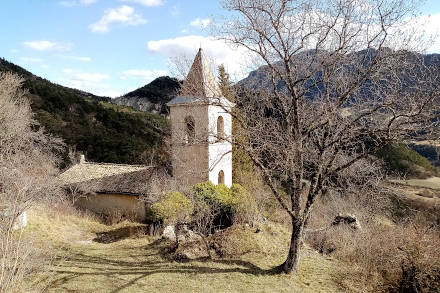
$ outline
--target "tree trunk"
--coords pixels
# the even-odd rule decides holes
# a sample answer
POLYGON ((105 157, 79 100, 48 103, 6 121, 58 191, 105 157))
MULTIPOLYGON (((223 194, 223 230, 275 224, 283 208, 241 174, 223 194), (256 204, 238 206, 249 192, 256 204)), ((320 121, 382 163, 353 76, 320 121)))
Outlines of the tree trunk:
POLYGON ((296 273, 299 261, 299 255, 302 241, 303 231, 304 226, 302 221, 298 220, 292 219, 292 230, 291 237, 290 246, 287 258, 284 263, 280 267, 283 273, 289 274, 296 273))

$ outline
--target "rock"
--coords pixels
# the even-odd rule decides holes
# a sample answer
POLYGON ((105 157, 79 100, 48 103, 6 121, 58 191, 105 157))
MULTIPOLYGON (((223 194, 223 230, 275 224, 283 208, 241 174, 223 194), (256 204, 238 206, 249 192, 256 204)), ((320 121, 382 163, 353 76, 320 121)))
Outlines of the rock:
POLYGON ((345 224, 355 230, 361 230, 361 226, 355 215, 349 214, 338 214, 334 219, 331 225, 332 226, 336 226, 341 224, 345 224))
POLYGON ((25 210, 24 212, 20 214, 14 223, 14 230, 23 228, 27 226, 27 213, 25 210))
POLYGON ((174 225, 169 225, 167 226, 166 226, 162 234, 162 238, 170 241, 174 242, 176 241, 176 237, 174 225))
POLYGON ((177 248, 175 252, 175 258, 178 260, 194 260, 203 258, 207 258, 210 256, 209 254, 207 245, 203 237, 193 231, 188 229, 186 225, 183 225, 177 228, 177 248))

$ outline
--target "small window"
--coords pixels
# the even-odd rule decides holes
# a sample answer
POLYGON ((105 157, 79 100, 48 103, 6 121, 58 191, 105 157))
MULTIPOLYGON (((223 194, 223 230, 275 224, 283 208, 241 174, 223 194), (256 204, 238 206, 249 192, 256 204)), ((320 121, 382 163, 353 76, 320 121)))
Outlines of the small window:
POLYGON ((217 120, 217 140, 220 141, 224 141, 224 120, 222 116, 219 116, 217 120))
POLYGON ((185 119, 185 143, 188 144, 193 144, 195 140, 195 125, 194 118, 190 116, 187 116, 185 119))
POLYGON ((218 174, 218 184, 222 184, 224 185, 225 183, 224 172, 222 169, 218 174))

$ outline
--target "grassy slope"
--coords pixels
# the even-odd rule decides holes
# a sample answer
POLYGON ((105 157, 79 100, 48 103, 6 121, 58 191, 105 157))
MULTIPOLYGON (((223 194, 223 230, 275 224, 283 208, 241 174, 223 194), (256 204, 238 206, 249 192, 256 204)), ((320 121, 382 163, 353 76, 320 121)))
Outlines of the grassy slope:
POLYGON ((288 236, 281 227, 272 226, 257 234, 249 229, 239 228, 234 233, 239 239, 231 238, 231 244, 236 245, 245 237, 256 237, 262 241, 257 244, 260 248, 270 242, 265 251, 261 249, 245 252, 239 257, 233 258, 179 263, 168 259, 166 252, 170 244, 151 237, 135 233, 137 224, 127 222, 112 226, 105 226, 90 218, 77 216, 71 212, 49 211, 40 208, 29 213, 29 225, 26 229, 26 233, 37 235, 44 245, 51 243, 53 247, 52 251, 61 256, 55 262, 54 272, 49 287, 49 292, 342 292, 337 285, 339 265, 333 260, 322 256, 307 247, 303 251, 299 274, 294 276, 272 274, 267 270, 281 262, 286 252, 288 236), (112 235, 119 240, 105 244, 92 241, 99 232, 105 232, 107 236, 112 235), (281 244, 282 249, 277 249, 276 244, 281 244))
POLYGON ((393 143, 386 146, 377 152, 378 157, 384 160, 387 169, 392 172, 410 176, 413 177, 426 177, 437 173, 438 170, 434 167, 428 159, 409 147, 403 144, 399 143, 393 143))

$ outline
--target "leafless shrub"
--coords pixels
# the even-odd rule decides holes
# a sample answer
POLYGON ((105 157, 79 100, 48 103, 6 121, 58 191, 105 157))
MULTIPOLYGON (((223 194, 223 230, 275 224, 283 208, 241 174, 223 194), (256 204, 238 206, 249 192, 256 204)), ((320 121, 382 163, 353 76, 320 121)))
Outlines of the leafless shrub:
POLYGON ((192 217, 192 223, 191 228, 195 231, 203 235, 207 236, 213 233, 217 229, 215 221, 221 215, 221 211, 220 207, 213 205, 201 200, 193 200, 194 206, 194 213, 192 217))
POLYGON ((157 202, 170 191, 180 191, 184 188, 178 180, 170 175, 168 171, 164 168, 153 168, 149 177, 148 182, 146 182, 143 195, 140 200, 144 201, 147 206, 149 206, 154 203, 157 202))
POLYGON ((61 149, 62 145, 61 141, 45 134, 42 129, 32 117, 32 113, 26 98, 26 92, 21 87, 22 80, 14 75, 0 72, 0 292, 9 292, 26 288, 22 280, 36 270, 43 269, 34 263, 40 259, 37 248, 32 246, 32 241, 26 238, 22 230, 15 231, 14 226, 20 216, 27 210, 38 202, 52 202, 60 192, 55 176, 57 172, 55 165, 57 159, 53 152, 61 149))

